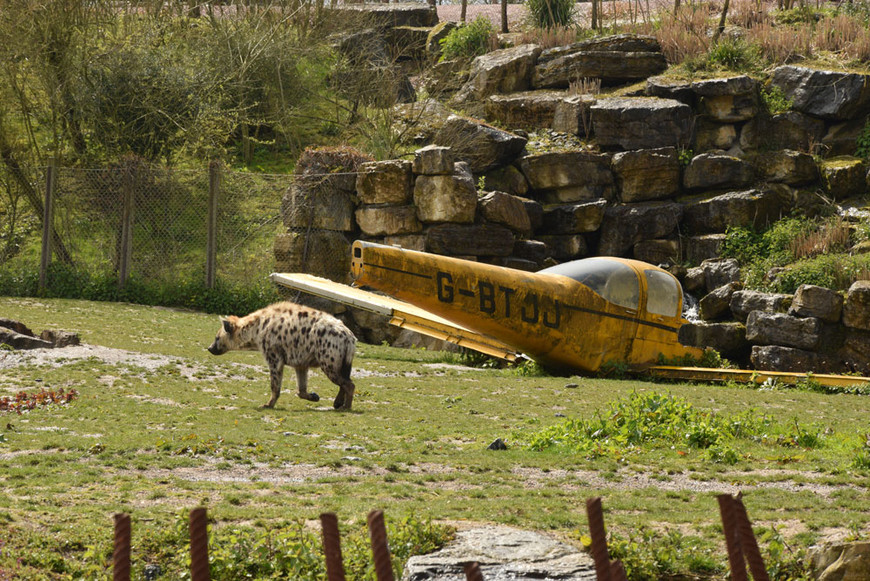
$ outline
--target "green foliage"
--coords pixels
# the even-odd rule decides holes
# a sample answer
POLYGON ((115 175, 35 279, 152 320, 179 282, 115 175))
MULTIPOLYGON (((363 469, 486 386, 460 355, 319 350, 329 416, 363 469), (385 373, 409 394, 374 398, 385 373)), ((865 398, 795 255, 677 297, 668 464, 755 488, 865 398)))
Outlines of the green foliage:
POLYGON ((870 470, 870 433, 864 435, 864 440, 860 445, 856 447, 852 455, 851 466, 858 469, 870 470))
MULTIPOLYGON (((230 284, 218 278, 214 288, 208 289, 203 281, 187 280, 166 282, 131 276, 123 288, 118 288, 117 276, 112 273, 90 273, 59 263, 52 263, 49 268, 45 296, 53 298, 71 298, 98 301, 109 301, 188 308, 216 314, 245 314, 279 300, 280 296, 273 284, 267 281, 230 284)), ((38 285, 38 273, 31 271, 0 270, 0 294, 10 296, 40 296, 38 285)))
POLYGON ((772 85, 768 87, 762 88, 760 92, 762 103, 768 114, 773 115, 787 112, 793 108, 793 100, 787 97, 780 87, 772 85))
POLYGON ((862 158, 870 160, 870 119, 865 124, 856 142, 857 145, 855 155, 862 158))
POLYGON ((572 23, 574 16, 576 6, 573 0, 528 0, 526 4, 529 20, 534 27, 545 29, 550 29, 558 27, 567 27, 572 23))
POLYGON ((762 232, 748 227, 732 227, 727 230, 721 256, 737 259, 741 264, 744 281, 747 288, 772 292, 792 293, 802 284, 813 284, 836 290, 845 290, 856 280, 864 277, 870 266, 870 256, 845 254, 846 247, 843 242, 834 237, 826 238, 826 233, 837 227, 833 220, 827 219, 814 220, 802 217, 790 217, 778 221, 762 232), (775 267, 783 268, 773 278, 767 275, 775 267))
POLYGON ((678 158, 680 166, 684 168, 688 167, 689 164, 693 158, 694 154, 693 150, 681 148, 678 152, 678 158))
POLYGON ((724 573, 724 564, 717 554, 716 547, 695 536, 685 535, 676 530, 660 531, 643 526, 636 533, 630 534, 627 538, 617 534, 612 535, 608 542, 611 558, 620 560, 624 567, 629 581, 652 581, 668 578, 686 578, 698 576, 705 578, 724 573))
POLYGON ((495 34, 495 30, 490 20, 484 16, 479 16, 472 21, 454 29, 441 41, 442 52, 441 61, 459 58, 469 58, 485 54, 489 49, 491 41, 495 34))
POLYGON ((739 439, 748 439, 767 444, 787 447, 816 448, 822 445, 821 430, 802 426, 795 420, 792 425, 779 425, 771 418, 754 410, 729 416, 698 410, 682 398, 652 392, 644 393, 633 392, 627 400, 621 399, 609 405, 609 409, 603 413, 597 412, 594 419, 571 419, 533 434, 528 440, 528 446, 534 450, 563 448, 592 457, 605 456, 621 457, 627 451, 648 447, 690 448, 708 450, 715 447, 705 458, 715 462, 736 463, 737 455, 731 443, 739 439))
POLYGON ((707 57, 708 61, 713 68, 720 67, 730 71, 749 72, 760 69, 762 57, 758 47, 745 41, 741 38, 732 38, 728 37, 722 39, 709 50, 707 57))
POLYGON ((820 19, 821 15, 814 7, 809 4, 800 3, 800 5, 792 9, 777 11, 775 14, 775 19, 778 24, 785 25, 808 24, 814 24, 820 19))

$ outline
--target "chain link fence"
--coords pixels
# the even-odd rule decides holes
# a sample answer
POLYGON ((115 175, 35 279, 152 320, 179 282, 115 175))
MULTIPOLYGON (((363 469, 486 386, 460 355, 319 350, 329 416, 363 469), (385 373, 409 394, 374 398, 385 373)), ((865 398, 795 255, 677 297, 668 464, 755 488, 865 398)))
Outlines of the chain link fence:
POLYGON ((240 286, 265 283, 269 274, 276 270, 276 241, 291 235, 299 241, 287 249, 290 253, 319 248, 311 268, 348 261, 347 248, 331 241, 352 239, 352 207, 345 198, 327 222, 308 218, 323 215, 323 201, 333 204, 323 187, 305 188, 305 183, 318 177, 226 171, 216 167, 197 170, 156 169, 130 161, 119 166, 99 169, 57 168, 22 169, 15 175, 6 167, 0 174, 0 275, 41 273, 42 284, 51 285, 43 270, 64 266, 86 278, 115 279, 120 289, 131 280, 162 287, 200 282, 210 288, 216 281, 240 286), (46 202, 51 210, 50 231, 43 227, 46 202), (50 267, 44 246, 46 238, 50 240, 50 267))

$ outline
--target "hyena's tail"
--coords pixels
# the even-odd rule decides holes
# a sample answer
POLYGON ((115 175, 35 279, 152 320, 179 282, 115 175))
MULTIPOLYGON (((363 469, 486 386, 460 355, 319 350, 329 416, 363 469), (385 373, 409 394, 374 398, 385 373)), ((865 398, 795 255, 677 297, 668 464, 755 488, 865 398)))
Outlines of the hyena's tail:
POLYGON ((352 369, 352 364, 355 353, 356 340, 355 336, 351 333, 348 340, 344 346, 344 353, 343 353, 340 371, 341 377, 349 380, 352 369))

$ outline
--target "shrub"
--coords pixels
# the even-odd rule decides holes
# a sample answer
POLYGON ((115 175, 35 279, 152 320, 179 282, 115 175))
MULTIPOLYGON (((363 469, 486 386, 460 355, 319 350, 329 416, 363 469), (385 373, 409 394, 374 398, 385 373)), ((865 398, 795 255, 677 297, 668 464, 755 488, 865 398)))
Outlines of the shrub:
POLYGON ((576 6, 574 0, 527 0, 526 5, 531 23, 536 28, 548 29, 568 26, 572 22, 576 6))
POLYGON ((478 16, 475 20, 451 31, 445 38, 441 40, 442 50, 441 60, 449 60, 457 58, 469 58, 485 54, 493 43, 495 36, 495 30, 490 20, 484 16, 478 16))
POLYGON ((776 86, 761 89, 761 100, 767 112, 772 115, 788 112, 793 106, 793 101, 787 97, 780 87, 776 86))
POLYGON ((748 72, 757 70, 761 68, 762 55, 758 47, 749 43, 741 38, 724 38, 710 49, 707 55, 707 60, 711 68, 720 67, 732 71, 748 72))

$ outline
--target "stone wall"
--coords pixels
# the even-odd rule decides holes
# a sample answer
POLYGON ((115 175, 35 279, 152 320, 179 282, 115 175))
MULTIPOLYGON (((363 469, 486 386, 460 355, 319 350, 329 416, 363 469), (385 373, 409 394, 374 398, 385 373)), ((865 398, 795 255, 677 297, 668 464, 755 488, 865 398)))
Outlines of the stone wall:
MULTIPOLYGON (((870 75, 782 66, 764 80, 744 76, 682 82, 655 75, 664 69, 655 40, 622 35, 543 51, 529 45, 489 53, 472 61, 467 76, 452 71, 464 80, 455 91, 429 91, 447 96, 452 106, 475 111, 504 127, 523 127, 509 132, 477 118, 456 114, 436 100, 396 107, 403 129, 421 145, 411 160, 367 161, 360 157, 346 168, 357 173, 355 182, 336 186, 334 195, 345 201, 341 215, 353 214, 339 229, 344 240, 358 238, 527 270, 593 255, 632 257, 655 264, 696 264, 716 259, 727 228, 735 226, 763 227, 796 211, 809 215, 867 194, 870 177, 866 160, 853 156, 870 111, 870 75), (635 83, 618 96, 579 95, 564 88, 579 74, 599 78, 603 84, 635 83), (776 87, 795 104, 787 113, 768 114, 761 92, 776 87), (527 142, 532 128, 547 133, 556 144, 546 151, 527 142)), ((804 296, 764 298, 762 314, 751 318, 738 298, 746 294, 732 280, 693 286, 690 277, 684 279, 688 290, 697 293, 707 311, 715 301, 718 311, 685 333, 687 341, 716 347, 743 362, 774 369, 865 370, 867 326, 852 319, 835 320, 786 309, 805 300, 804 296), (772 329, 817 339, 799 341, 768 335, 772 329), (723 323, 729 309, 737 320, 723 323)), ((291 231, 275 244, 283 264, 292 265, 291 231)), ((347 242, 323 240, 322 246, 332 248, 347 242)), ((324 197, 322 182, 310 198, 324 197)), ((336 263, 315 258, 312 264, 336 263)), ((314 272, 335 278, 335 272, 314 272)))

